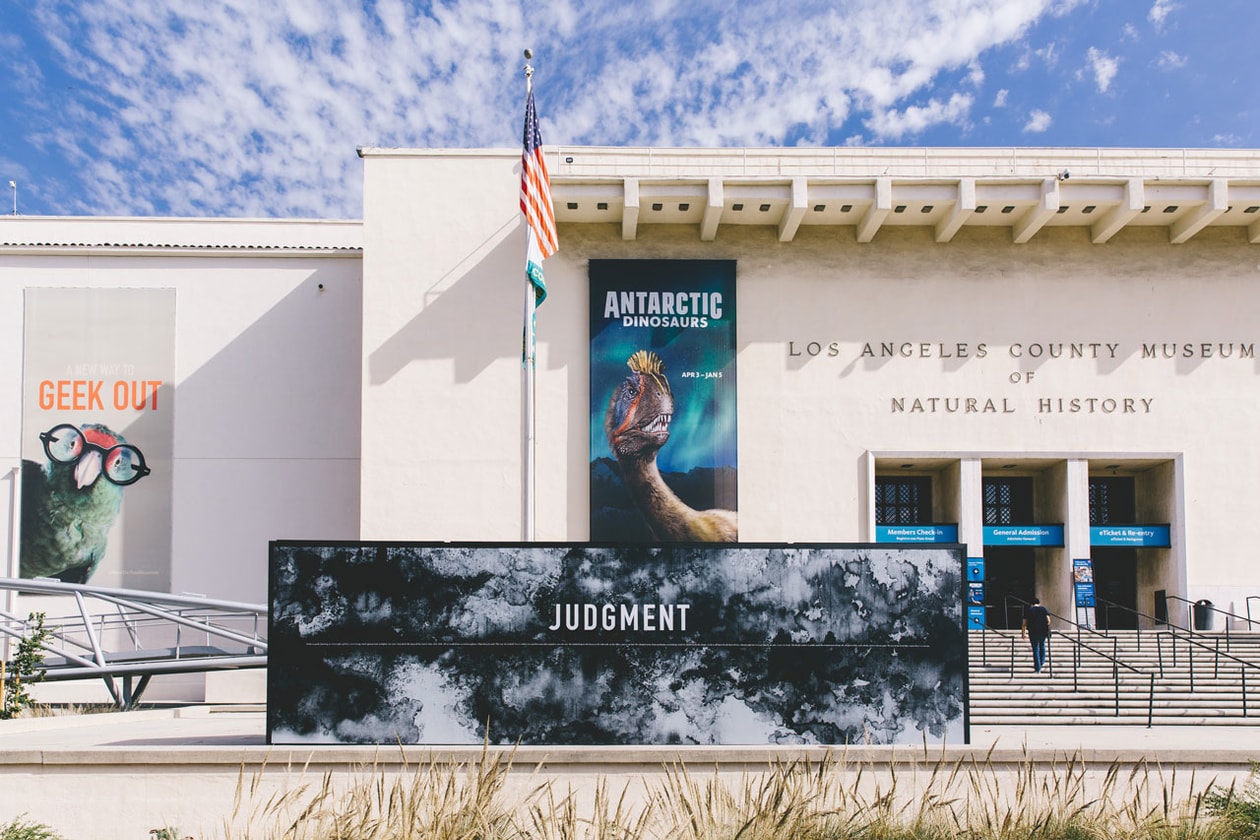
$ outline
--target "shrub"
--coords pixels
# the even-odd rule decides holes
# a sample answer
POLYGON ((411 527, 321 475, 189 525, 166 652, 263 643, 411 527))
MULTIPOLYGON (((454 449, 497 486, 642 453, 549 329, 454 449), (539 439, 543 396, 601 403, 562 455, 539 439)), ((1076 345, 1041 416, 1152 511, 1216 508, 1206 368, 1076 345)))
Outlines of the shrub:
POLYGON ((27 685, 39 682, 43 677, 44 673, 41 667, 43 659, 43 645, 52 633, 44 627, 45 614, 40 612, 29 614, 28 624, 34 626, 19 640, 13 660, 5 666, 0 666, 0 671, 7 671, 0 700, 0 721, 15 718, 34 703, 27 690, 27 685))
POLYGON ((0 825, 0 840, 65 840, 62 836, 48 826, 43 824, 25 821, 21 816, 6 825, 0 825))

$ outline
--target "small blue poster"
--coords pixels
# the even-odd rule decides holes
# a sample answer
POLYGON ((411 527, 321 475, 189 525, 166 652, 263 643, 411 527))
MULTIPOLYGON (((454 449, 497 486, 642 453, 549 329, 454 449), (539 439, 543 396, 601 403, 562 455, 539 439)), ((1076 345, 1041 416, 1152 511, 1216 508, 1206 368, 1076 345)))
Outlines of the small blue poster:
POLYGON ((1091 558, 1078 558, 1073 560, 1073 571, 1075 598, 1075 605, 1079 607, 1095 607, 1095 592, 1092 562, 1091 558))

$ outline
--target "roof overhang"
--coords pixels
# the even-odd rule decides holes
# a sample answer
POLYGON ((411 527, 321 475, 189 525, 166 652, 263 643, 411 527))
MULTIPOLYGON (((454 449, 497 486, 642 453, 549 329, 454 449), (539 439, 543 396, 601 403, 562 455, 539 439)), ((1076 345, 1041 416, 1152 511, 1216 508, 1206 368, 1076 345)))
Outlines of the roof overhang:
POLYGON ((1260 243, 1260 151, 1248 150, 1068 149, 881 149, 859 148, 803 149, 721 149, 560 147, 546 148, 557 221, 566 224, 615 224, 626 240, 636 239, 644 225, 692 225, 701 241, 715 240, 721 227, 737 225, 773 226, 780 241, 790 242, 803 227, 851 228, 858 242, 871 242, 883 228, 905 226, 929 227, 938 242, 948 242, 965 227, 1006 227, 1014 243, 1026 243, 1047 227, 1088 228, 1091 242, 1103 244, 1127 227, 1162 227, 1173 244, 1184 243, 1208 227, 1243 227, 1250 243, 1260 243))

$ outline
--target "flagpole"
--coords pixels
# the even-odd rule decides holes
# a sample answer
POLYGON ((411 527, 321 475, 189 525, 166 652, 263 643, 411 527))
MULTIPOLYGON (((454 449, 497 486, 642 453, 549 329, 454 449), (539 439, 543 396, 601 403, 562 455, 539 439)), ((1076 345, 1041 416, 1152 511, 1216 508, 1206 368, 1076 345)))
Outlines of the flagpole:
MULTIPOLYGON (((522 375, 523 407, 523 540, 530 543, 534 540, 535 501, 534 496, 534 414, 536 341, 533 328, 536 304, 536 292, 533 284, 527 277, 524 286, 525 294, 523 332, 525 337, 524 360, 522 375)), ((525 62, 524 71, 526 80, 527 100, 532 91, 532 77, 534 70, 530 62, 532 50, 524 49, 525 62)))

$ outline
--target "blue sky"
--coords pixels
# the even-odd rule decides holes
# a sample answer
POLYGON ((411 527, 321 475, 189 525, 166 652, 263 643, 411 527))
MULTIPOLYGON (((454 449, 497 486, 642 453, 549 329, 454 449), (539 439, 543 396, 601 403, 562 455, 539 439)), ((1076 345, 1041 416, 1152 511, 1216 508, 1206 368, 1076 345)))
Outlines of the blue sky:
MULTIPOLYGON (((1252 60, 1260 40, 1260 7, 1255 0, 853 0, 735 3, 712 0, 641 0, 640 4, 503 0, 422 3, 412 0, 0 0, 0 186, 15 180, 22 215, 117 215, 358 218, 361 214, 361 167, 356 147, 518 147, 523 113, 523 47, 534 49, 536 94, 545 144, 645 146, 1096 146, 1257 148, 1260 144, 1260 103, 1252 60)), ((11 189, 0 207, 12 210, 11 189)))

